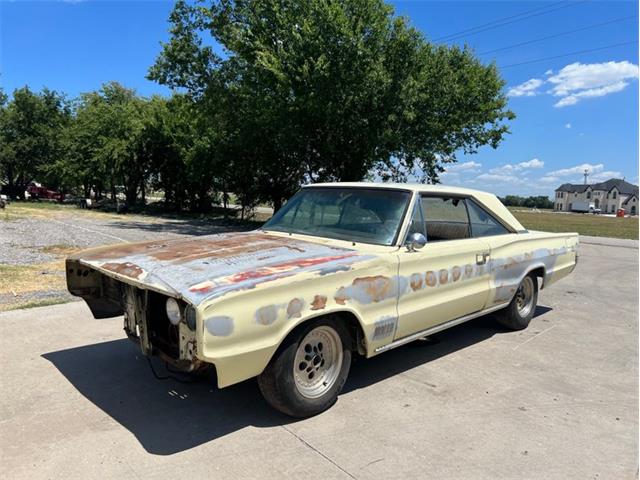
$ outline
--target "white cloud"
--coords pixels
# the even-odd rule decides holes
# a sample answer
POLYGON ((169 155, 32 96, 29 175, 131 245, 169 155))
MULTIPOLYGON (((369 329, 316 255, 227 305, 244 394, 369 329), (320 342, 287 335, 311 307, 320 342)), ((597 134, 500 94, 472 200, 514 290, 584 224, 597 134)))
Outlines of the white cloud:
POLYGON ((521 169, 525 169, 540 168, 544 167, 544 162, 536 158, 532 158, 534 159, 516 164, 518 165, 515 166, 521 169))
POLYGON ((536 158, 526 161, 515 164, 507 164, 497 167, 490 169, 489 172, 493 174, 502 174, 514 172, 529 169, 541 168, 544 167, 544 162, 536 158))
POLYGON ((591 164, 585 163, 576 166, 549 172, 544 176, 546 177, 550 176, 555 177, 565 177, 575 175, 583 175, 584 170, 588 170, 590 174, 601 172, 605 169, 603 164, 591 164))
POLYGON ((582 183, 584 180, 584 171, 587 170, 589 174, 588 181, 590 183, 602 182, 611 178, 621 178, 622 174, 618 171, 604 171, 604 164, 593 164, 585 163, 583 164, 574 166, 549 172, 536 181, 544 184, 577 183, 582 183))
POLYGON ((583 64, 578 62, 565 66, 556 74, 549 77, 546 81, 554 85, 548 93, 561 98, 554 106, 559 108, 575 104, 584 99, 599 97, 624 90, 629 84, 628 80, 638 78, 639 72, 638 66, 627 61, 616 62, 612 61, 603 63, 583 64))
POLYGON ((573 128, 572 127, 571 123, 567 123, 566 125, 565 123, 565 128, 569 129, 573 128))
POLYGON ((507 96, 511 97, 530 96, 534 96, 540 93, 536 90, 545 82, 542 79, 533 78, 521 84, 511 88, 507 91, 507 96))
POLYGON ((521 185, 525 184, 529 181, 525 178, 518 177, 513 175, 503 174, 488 173, 484 173, 477 176, 477 180, 482 180, 491 184, 496 184, 494 183, 502 184, 517 185, 521 185))
POLYGON ((576 104, 581 99, 599 97, 624 90, 628 84, 627 82, 618 82, 618 83, 604 87, 594 89, 584 90, 574 94, 564 97, 553 106, 560 108, 562 107, 576 104))
POLYGON ((589 183, 603 182, 612 178, 622 178, 623 176, 620 171, 603 171, 589 176, 588 179, 589 183))
POLYGON ((467 161, 469 162, 458 163, 452 164, 445 167, 445 171, 441 175, 456 175, 460 172, 477 172, 482 166, 482 164, 474 161, 467 161))
POLYGON ((624 90, 629 85, 630 81, 639 77, 639 66, 628 61, 610 61, 601 63, 583 64, 578 62, 567 65, 555 74, 552 70, 545 71, 546 79, 533 78, 521 84, 511 88, 507 92, 508 97, 530 97, 543 93, 540 89, 544 83, 552 86, 546 93, 560 98, 553 107, 560 108, 576 104, 584 99, 601 97, 624 90))

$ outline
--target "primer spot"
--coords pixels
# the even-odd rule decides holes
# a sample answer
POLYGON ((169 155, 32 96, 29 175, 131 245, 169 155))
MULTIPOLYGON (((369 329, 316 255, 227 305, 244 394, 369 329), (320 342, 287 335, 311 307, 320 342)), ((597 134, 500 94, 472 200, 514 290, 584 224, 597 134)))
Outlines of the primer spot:
POLYGON ((259 308, 255 314, 255 319, 258 324, 265 325, 269 325, 275 322, 277 318, 278 311, 278 307, 275 305, 270 305, 259 308))
POLYGON ((233 332, 234 328, 233 318, 226 316, 215 316, 207 319, 205 323, 206 328, 209 333, 214 336, 225 337, 229 336, 233 332))
POLYGON ((437 277, 434 271, 427 271, 426 274, 426 283, 429 287, 433 287, 436 286, 437 282, 437 277))
POLYGON ((287 307, 287 316, 289 319, 293 318, 297 318, 301 317, 301 312, 304 306, 304 301, 300 298, 293 298, 289 303, 287 307))
POLYGON ((449 273, 447 269, 441 269, 439 272, 439 283, 442 285, 446 284, 448 281, 449 273))

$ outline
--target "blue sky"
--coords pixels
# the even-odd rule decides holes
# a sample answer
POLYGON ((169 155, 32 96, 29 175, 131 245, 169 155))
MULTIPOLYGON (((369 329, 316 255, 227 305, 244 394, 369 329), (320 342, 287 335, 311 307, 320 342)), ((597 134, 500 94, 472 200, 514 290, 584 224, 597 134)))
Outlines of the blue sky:
MULTIPOLYGON (((459 155, 459 162, 442 177, 443 182, 487 190, 499 194, 552 194, 554 188, 562 182, 581 182, 583 168, 588 168, 594 181, 623 176, 634 183, 638 183, 638 4, 634 1, 550 1, 543 2, 507 1, 426 1, 392 2, 397 14, 404 15, 431 40, 471 46, 484 62, 496 61, 507 84, 511 108, 518 117, 511 124, 511 133, 497 150, 486 147, 474 155, 459 155)), ((104 82, 116 80, 144 95, 169 94, 168 90, 143 78, 160 50, 160 42, 167 40, 167 20, 173 1, 0 1, 0 83, 6 92, 27 84, 35 90, 46 86, 72 96, 98 88, 104 82)))

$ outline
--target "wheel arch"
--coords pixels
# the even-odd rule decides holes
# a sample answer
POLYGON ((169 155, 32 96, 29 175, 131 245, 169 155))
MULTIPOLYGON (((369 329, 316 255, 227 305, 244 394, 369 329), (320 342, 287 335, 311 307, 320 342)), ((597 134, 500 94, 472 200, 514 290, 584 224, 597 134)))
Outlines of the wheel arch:
POLYGON ((540 290, 541 288, 541 291, 544 287, 546 276, 546 270, 545 265, 542 264, 531 267, 526 273, 525 276, 531 275, 533 274, 534 275, 541 280, 540 290))
POLYGON ((289 338, 308 326, 310 322, 317 321, 324 318, 337 318, 344 322, 347 329, 350 335, 352 351, 362 355, 366 355, 366 337, 361 317, 354 310, 345 308, 328 311, 319 312, 315 314, 306 316, 295 324, 282 338, 269 359, 269 363, 277 355, 286 343, 289 338))

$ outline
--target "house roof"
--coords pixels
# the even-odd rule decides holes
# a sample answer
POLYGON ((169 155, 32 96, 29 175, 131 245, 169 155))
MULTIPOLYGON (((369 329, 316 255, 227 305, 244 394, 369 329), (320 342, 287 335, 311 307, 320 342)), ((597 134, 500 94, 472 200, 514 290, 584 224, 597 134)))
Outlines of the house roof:
POLYGON ((583 193, 589 186, 590 185, 580 184, 575 184, 565 183, 560 186, 556 191, 569 192, 583 193))
POLYGON ((585 185, 586 184, 573 184, 567 183, 560 186, 556 191, 571 192, 582 193, 587 190, 590 186, 593 190, 610 191, 615 187, 621 194, 632 195, 638 195, 638 186, 625 181, 626 180, 613 178, 603 182, 585 185))
POLYGON ((634 194, 632 194, 621 204, 623 205, 627 205, 633 198, 637 198, 638 197, 634 194))

